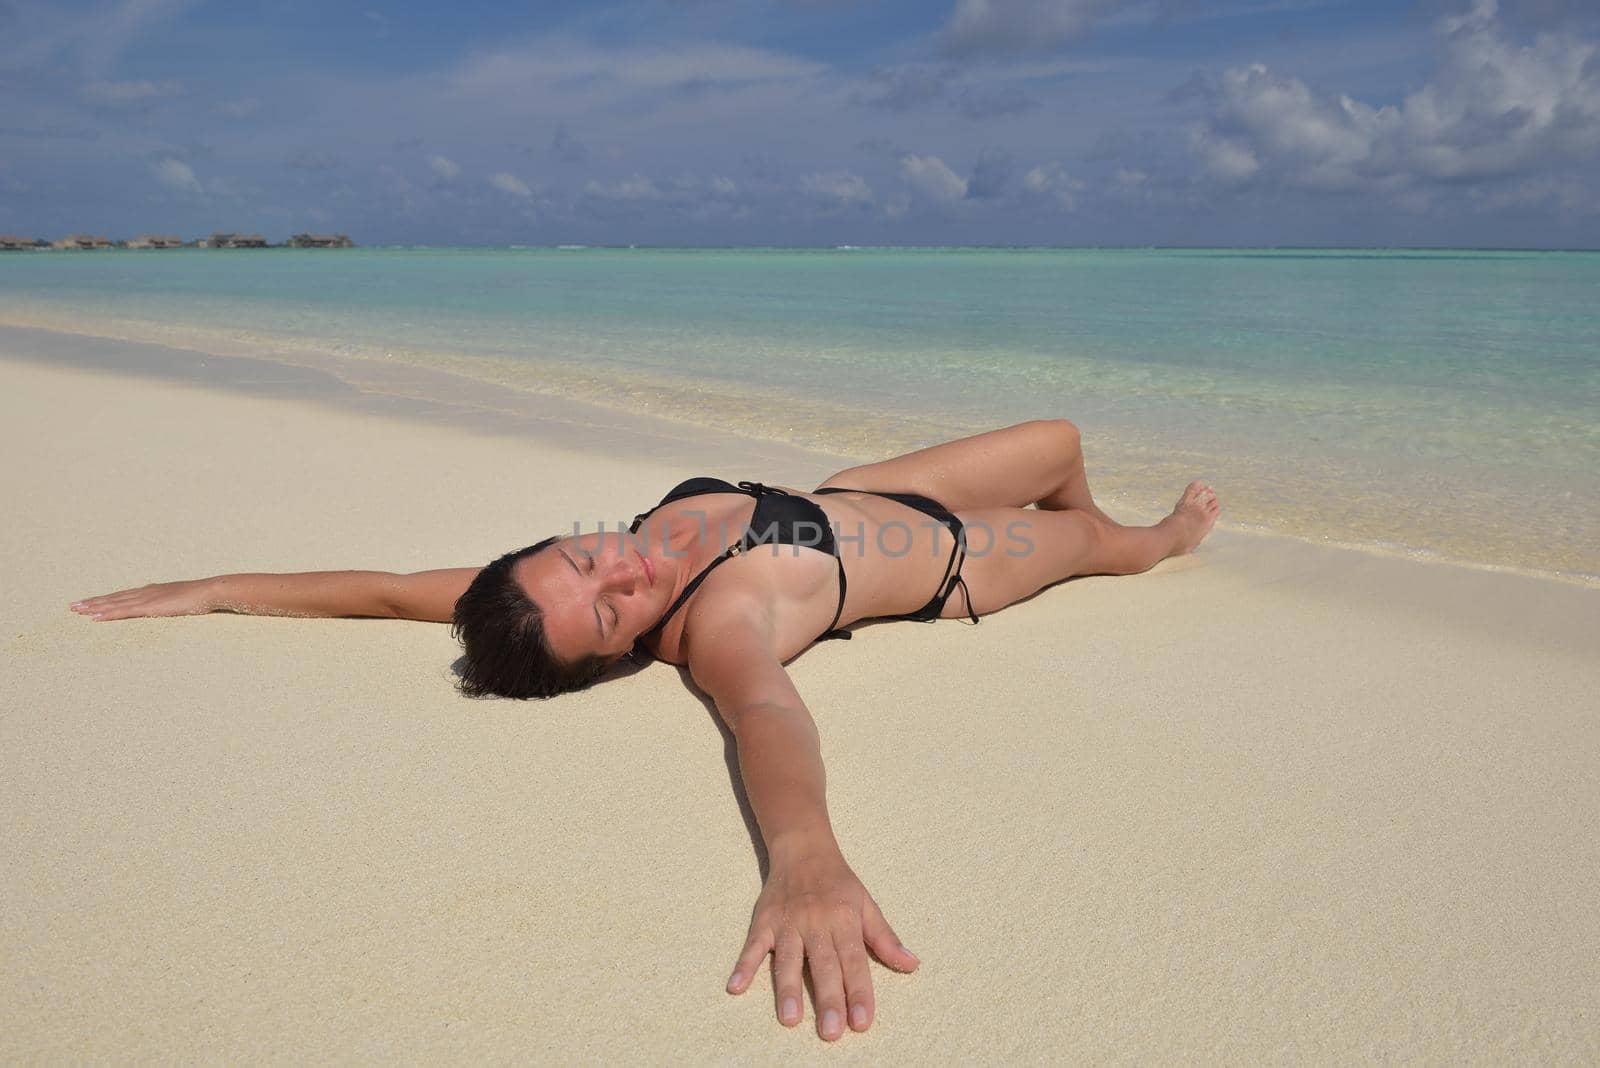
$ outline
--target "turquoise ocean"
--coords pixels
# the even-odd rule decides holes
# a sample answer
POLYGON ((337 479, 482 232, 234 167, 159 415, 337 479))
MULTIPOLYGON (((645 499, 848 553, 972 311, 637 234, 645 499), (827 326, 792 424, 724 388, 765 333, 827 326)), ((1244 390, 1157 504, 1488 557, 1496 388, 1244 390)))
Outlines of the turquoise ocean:
POLYGON ((1225 250, 869 249, 767 250, 374 248, 370 249, 32 253, 0 255, 0 320, 314 363, 319 354, 439 367, 508 388, 564 396, 869 459, 1029 418, 1067 416, 1083 427, 1091 482, 1110 510, 1148 515, 1169 506, 1187 479, 1203 476, 1219 487, 1228 523, 1375 549, 1596 581, 1600 561, 1600 253, 1225 250))

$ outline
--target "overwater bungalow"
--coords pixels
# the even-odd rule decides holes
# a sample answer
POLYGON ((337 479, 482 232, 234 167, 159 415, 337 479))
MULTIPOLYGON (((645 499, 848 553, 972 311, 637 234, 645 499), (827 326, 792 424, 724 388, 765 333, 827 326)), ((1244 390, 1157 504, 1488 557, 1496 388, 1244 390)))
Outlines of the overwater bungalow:
POLYGON ((286 243, 288 247, 297 248, 355 248, 353 241, 345 234, 322 234, 300 233, 292 236, 286 243))
POLYGON ((130 249, 166 249, 183 247, 183 242, 180 237, 169 235, 160 235, 142 234, 127 242, 126 247, 130 249))
POLYGON ((109 249, 114 247, 114 243, 110 239, 103 236, 97 236, 82 234, 70 234, 66 237, 53 243, 52 247, 56 249, 109 249))
POLYGON ((215 232, 203 242, 203 247, 216 248, 265 248, 269 245, 261 234, 243 234, 219 232, 215 232))
POLYGON ((0 251, 28 251, 43 247, 48 247, 48 243, 32 238, 6 234, 0 234, 0 251))

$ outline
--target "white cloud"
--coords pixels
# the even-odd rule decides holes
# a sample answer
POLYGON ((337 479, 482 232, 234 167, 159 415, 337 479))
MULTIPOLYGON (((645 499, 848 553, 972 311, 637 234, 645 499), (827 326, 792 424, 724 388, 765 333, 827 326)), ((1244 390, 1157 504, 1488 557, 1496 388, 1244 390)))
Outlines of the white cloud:
POLYGON ((1445 50, 1435 78, 1397 105, 1373 106, 1347 96, 1318 93, 1299 80, 1258 64, 1225 72, 1215 87, 1211 115, 1191 130, 1190 146, 1213 176, 1224 181, 1271 180, 1306 189, 1402 191, 1414 185, 1511 176, 1591 159, 1600 148, 1600 45, 1569 33, 1542 33, 1529 45, 1514 44, 1502 34, 1495 0, 1478 0, 1465 13, 1440 20, 1436 28, 1445 50))
POLYGON ((153 24, 173 17, 191 5, 195 0, 122 0, 107 7, 98 6, 85 16, 75 35, 79 37, 79 55, 84 70, 91 75, 103 76, 111 71, 120 56, 144 30, 153 24))
POLYGON ((513 196, 526 199, 532 197, 532 191, 526 184, 508 172, 498 172, 488 177, 489 184, 501 191, 513 196))
POLYGON ((1051 51, 1082 35, 1099 19, 1123 7, 1130 6, 1130 0, 957 0, 955 9, 940 33, 939 44, 944 54, 962 58, 991 54, 1025 54, 1051 51))
POLYGON ((213 113, 223 117, 239 119, 251 117, 260 110, 260 100, 255 97, 247 97, 238 100, 218 103, 212 109, 213 113))
POLYGON ((968 182, 955 173, 937 156, 905 155, 900 162, 900 176, 916 189, 933 200, 944 202, 959 200, 967 196, 968 182))
POLYGON ((82 90, 83 97, 93 103, 115 106, 145 103, 151 100, 178 95, 183 91, 181 83, 171 80, 157 82, 147 81, 97 81, 85 85, 82 90))
POLYGON ((448 182, 457 179, 462 173, 461 168, 452 160, 441 155, 431 155, 428 160, 429 167, 440 180, 448 182))
POLYGON ((658 181, 638 173, 608 184, 592 179, 585 184, 579 211, 601 218, 656 216, 684 218, 698 221, 747 218, 751 212, 751 206, 740 199, 737 184, 724 176, 713 176, 708 181, 690 173, 658 181))
POLYGON ((1472 0, 1471 5, 1467 10, 1457 15, 1441 17, 1437 27, 1444 35, 1491 28, 1498 14, 1498 0, 1472 0))
POLYGON ((847 171, 836 170, 809 174, 800 178, 798 185, 801 191, 811 196, 843 206, 865 205, 873 200, 872 190, 866 181, 858 175, 847 171))
POLYGON ((1600 214, 1600 201, 1581 183, 1572 177, 1554 178, 1541 177, 1525 179, 1507 188, 1493 191, 1479 191, 1476 199, 1481 210, 1496 211, 1506 208, 1538 209, 1548 206, 1555 207, 1566 219, 1600 214))
POLYGON ((1249 145, 1240 140, 1222 136, 1202 125, 1191 128, 1190 137, 1191 149, 1199 156, 1208 173, 1226 182, 1242 181, 1251 177, 1260 169, 1260 161, 1249 145))
POLYGON ((201 192, 201 186, 193 170, 186 162, 173 158, 166 158, 155 163, 152 169, 158 180, 172 188, 188 192, 201 192))
POLYGON ((1077 208, 1077 194, 1086 188, 1086 183, 1073 177, 1058 163, 1053 162, 1032 168, 1023 176, 1023 189, 1034 196, 1053 198, 1064 210, 1071 211, 1077 208))
POLYGON ((555 85, 579 86, 591 98, 601 86, 651 90, 697 87, 733 86, 819 76, 827 72, 827 66, 780 53, 743 46, 693 41, 677 47, 598 48, 571 38, 549 38, 527 47, 484 53, 469 59, 453 77, 455 91, 468 95, 508 99, 526 99, 528 93, 555 85))
POLYGON ((584 190, 586 196, 604 200, 627 202, 638 202, 659 201, 665 198, 665 193, 649 178, 638 173, 607 186, 593 180, 587 183, 584 190))

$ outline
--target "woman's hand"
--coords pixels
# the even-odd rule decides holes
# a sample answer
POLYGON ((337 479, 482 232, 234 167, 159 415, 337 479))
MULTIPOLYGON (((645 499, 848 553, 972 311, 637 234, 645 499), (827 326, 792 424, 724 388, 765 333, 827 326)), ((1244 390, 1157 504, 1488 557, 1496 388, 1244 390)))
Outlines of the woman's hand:
POLYGON ((204 614, 213 610, 210 580, 191 580, 148 585, 85 599, 70 604, 71 610, 99 621, 142 617, 204 614))
POLYGON ((775 859, 757 903, 747 940, 726 988, 733 994, 744 993, 765 955, 774 952, 773 973, 778 1018, 785 1026, 797 1026, 803 1018, 802 964, 810 962, 818 1035, 831 1042, 842 1035, 846 1018, 854 1031, 866 1031, 874 1016, 874 1003, 867 947, 887 966, 903 972, 915 971, 920 962, 897 938, 878 907, 841 856, 836 851, 784 864, 775 859))

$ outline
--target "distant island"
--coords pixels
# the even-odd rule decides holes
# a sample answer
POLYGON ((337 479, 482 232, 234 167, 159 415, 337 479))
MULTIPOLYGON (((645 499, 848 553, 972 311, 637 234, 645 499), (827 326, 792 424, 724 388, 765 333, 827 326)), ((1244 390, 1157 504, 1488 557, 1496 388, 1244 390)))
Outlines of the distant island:
POLYGON ((38 251, 71 250, 207 248, 213 249, 266 248, 355 248, 355 243, 345 234, 323 234, 299 233, 276 245, 269 243, 262 235, 225 232, 216 232, 207 237, 185 242, 178 236, 143 234, 130 240, 113 240, 106 237, 83 234, 70 234, 56 241, 11 235, 0 235, 0 251, 38 251))

